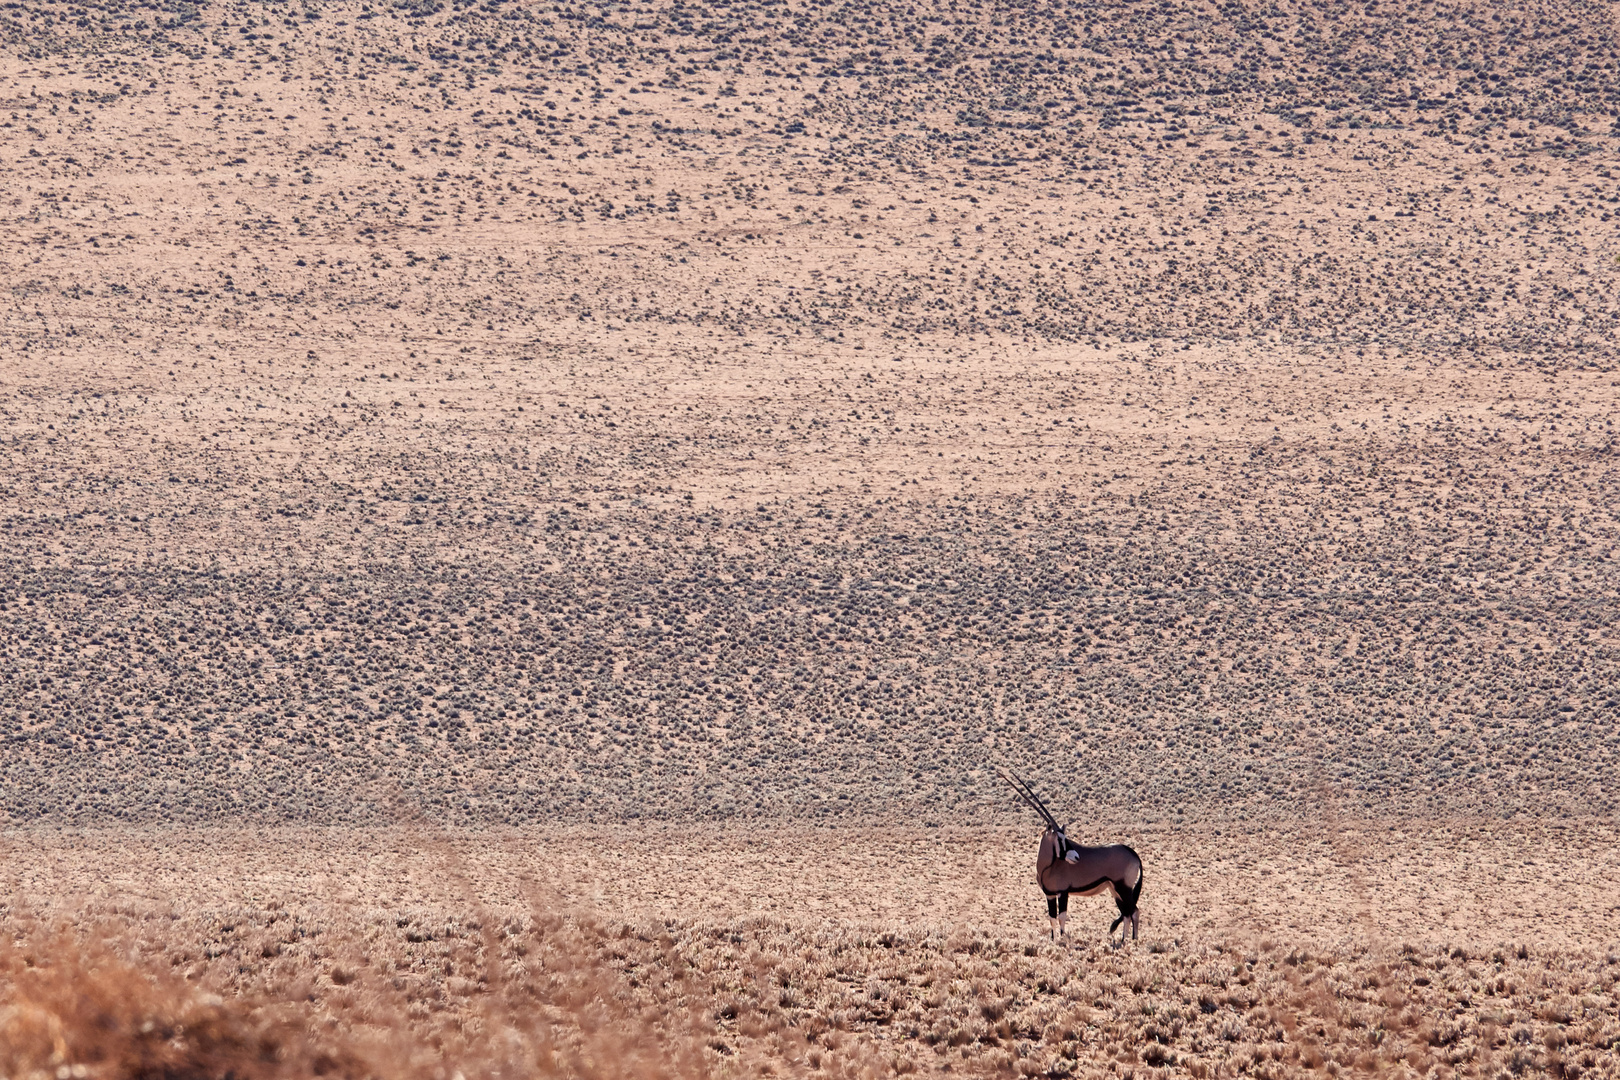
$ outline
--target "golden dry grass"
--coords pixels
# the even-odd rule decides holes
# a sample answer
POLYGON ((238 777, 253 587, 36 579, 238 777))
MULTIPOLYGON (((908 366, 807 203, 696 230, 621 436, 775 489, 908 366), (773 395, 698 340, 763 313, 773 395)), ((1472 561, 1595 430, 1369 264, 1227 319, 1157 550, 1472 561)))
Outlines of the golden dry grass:
MULTIPOLYGON (((1052 945, 1020 859, 1028 836, 954 836, 933 863, 964 856, 981 869, 960 882, 979 906, 934 893, 926 852, 906 851, 904 833, 790 829, 785 835, 579 832, 571 836, 330 832, 11 834, 7 857, 16 904, 5 917, 0 1074, 21 1078, 82 1064, 92 1076, 576 1076, 892 1076, 901 1074, 1260 1077, 1380 1073, 1395 1076, 1611 1075, 1620 1064, 1614 920, 1587 909, 1526 926, 1511 894, 1473 915, 1465 933, 1418 922, 1427 909, 1460 902, 1479 885, 1451 878, 1464 862, 1487 878, 1512 873, 1524 861, 1504 838, 1439 869, 1429 894, 1383 889, 1350 860, 1329 867, 1309 930, 1284 925, 1308 872, 1285 861, 1297 837, 1250 838, 1260 863, 1222 894, 1215 873, 1195 874, 1195 855, 1221 842, 1207 833, 1159 853, 1144 939, 1117 951, 1102 943, 1103 910, 1077 900, 1070 944, 1052 945), (805 911, 793 898, 844 889, 838 917, 805 911), (777 912, 747 911, 737 889, 781 902, 777 912), (627 867, 650 895, 623 886, 627 867), (572 900, 550 884, 576 886, 572 900)), ((1540 849, 1575 884, 1612 899, 1612 879, 1575 881, 1605 871, 1580 853, 1606 835, 1597 824, 1540 849)), ((1414 836, 1414 849, 1439 855, 1434 836, 1414 836)))
MULTIPOLYGON (((7 950, 0 971, 0 1068, 17 1077, 61 1075, 120 1077, 338 1076, 443 1077, 447 1066, 468 1076, 677 1076, 698 1074, 699 1044, 666 1030, 681 1019, 677 1008, 654 1022, 643 1015, 646 1006, 608 979, 588 947, 602 936, 556 919, 488 927, 472 917, 402 936, 429 941, 484 935, 488 942, 443 962, 448 987, 454 1010, 444 1016, 446 993, 365 969, 359 958, 368 936, 362 927, 319 927, 328 947, 357 958, 294 969, 285 980, 267 974, 264 988, 227 996, 200 987, 162 966, 142 965, 119 954, 132 945, 91 925, 26 936, 7 950), (473 966, 495 954, 505 970, 473 966)), ((283 951, 275 911, 243 915, 266 929, 256 946, 259 965, 266 965, 283 951)), ((148 937, 139 944, 183 949, 189 944, 178 933, 161 942, 148 937)), ((405 962, 397 956, 381 956, 383 968, 405 962)))
MULTIPOLYGON (((814 1075, 864 1077, 947 1071, 973 1076, 1126 1074, 1279 1077, 1348 1071, 1477 1076, 1549 1070, 1555 1075, 1613 1075, 1620 1029, 1614 1018, 1616 958, 1609 953, 1419 948, 1311 952, 1264 939, 1189 944, 1151 939, 1118 952, 1094 943, 1066 948, 1031 938, 844 926, 817 928, 772 920, 624 922, 560 917, 508 917, 491 926, 476 914, 441 911, 433 919, 300 928, 323 939, 315 955, 272 978, 262 970, 292 941, 272 910, 239 914, 263 944, 245 973, 269 980, 260 991, 226 998, 187 982, 165 965, 132 965, 116 955, 129 942, 113 936, 83 946, 72 932, 28 938, 7 952, 0 973, 0 1065, 10 1075, 139 1076, 582 1076, 814 1075), (421 976, 424 952, 435 957, 433 975, 421 976)), ((143 944, 182 951, 198 944, 173 930, 143 944)))

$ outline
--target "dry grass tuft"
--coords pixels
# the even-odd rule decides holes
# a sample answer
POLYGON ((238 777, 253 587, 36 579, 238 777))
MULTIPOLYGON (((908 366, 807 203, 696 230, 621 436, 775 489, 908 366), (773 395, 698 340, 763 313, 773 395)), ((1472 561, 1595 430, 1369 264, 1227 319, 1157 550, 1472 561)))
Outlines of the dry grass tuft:
MULTIPOLYGON (((1028 891, 1026 838, 957 839, 948 891, 879 834, 786 832, 774 841, 716 832, 656 837, 658 895, 625 891, 620 841, 606 834, 535 838, 307 830, 292 834, 158 833, 136 830, 111 835, 40 833, 10 837, 0 951, 0 1078, 91 1077, 367 1077, 486 1080, 502 1077, 794 1077, 869 1080, 905 1075, 1194 1078, 1378 1075, 1456 1077, 1620 1076, 1620 956, 1610 950, 1609 892, 1572 890, 1561 935, 1527 934, 1508 905, 1466 912, 1466 933, 1417 919, 1423 906, 1445 921, 1476 882, 1521 871, 1526 850, 1493 833, 1461 850, 1479 865, 1454 875, 1438 837, 1404 839, 1450 891, 1416 896, 1389 873, 1372 919, 1356 911, 1353 891, 1318 862, 1306 838, 1273 837, 1244 850, 1274 873, 1246 878, 1213 834, 1183 838, 1189 849, 1147 843, 1163 881, 1141 941, 1116 951, 1101 942, 1105 911, 1079 906, 1070 948, 1046 941, 1044 912, 1028 891), (839 914, 809 900, 841 890, 839 914), (819 870, 790 857, 818 848, 819 870)), ((1580 862, 1579 850, 1609 835, 1591 830, 1539 852, 1595 882, 1613 880, 1603 861, 1580 862)))
MULTIPOLYGON (((631 923, 593 917, 433 911, 405 920, 390 938, 371 920, 322 927, 320 950, 273 957, 246 961, 259 991, 226 997, 207 985, 222 973, 131 963, 132 946, 65 929, 26 936, 0 962, 0 1075, 23 1078, 390 1077, 404 1078, 786 1076, 872 1078, 948 1072, 971 1076, 1289 1077, 1373 1073, 1397 1076, 1615 1075, 1620 1028, 1612 1019, 1617 973, 1608 956, 1573 952, 1520 957, 1511 945, 1474 954, 1442 946, 1306 948, 1279 942, 1150 940, 1121 951, 1081 943, 1069 948, 976 931, 798 924, 771 919, 631 923)), ((162 946, 180 956, 194 947, 182 919, 162 946)))
MULTIPOLYGON (((131 961, 139 945, 69 928, 29 933, 0 952, 0 1077, 198 1080, 228 1076, 246 1080, 285 1077, 479 1078, 500 1076, 602 1078, 631 1075, 656 1079, 709 1075, 699 1046, 680 1008, 648 1012, 583 944, 613 936, 600 928, 557 920, 529 922, 516 942, 512 922, 493 929, 486 944, 509 962, 511 979, 470 960, 459 978, 453 961, 443 963, 444 984, 432 987, 382 974, 400 962, 384 962, 371 978, 344 964, 311 965, 267 991, 228 997, 159 964, 131 961)), ((276 964, 281 951, 263 947, 252 952, 266 967, 276 964)), ((363 941, 333 943, 361 958, 363 941)), ((162 944, 183 950, 186 943, 170 939, 162 944)))
POLYGON ((233 1075, 241 1077, 291 1076, 355 1071, 328 1052, 317 1049, 301 1019, 283 1005, 226 999, 192 986, 166 972, 145 971, 129 963, 104 943, 86 942, 67 928, 7 945, 0 955, 0 1075, 27 1077, 167 1077, 176 1080, 233 1075))

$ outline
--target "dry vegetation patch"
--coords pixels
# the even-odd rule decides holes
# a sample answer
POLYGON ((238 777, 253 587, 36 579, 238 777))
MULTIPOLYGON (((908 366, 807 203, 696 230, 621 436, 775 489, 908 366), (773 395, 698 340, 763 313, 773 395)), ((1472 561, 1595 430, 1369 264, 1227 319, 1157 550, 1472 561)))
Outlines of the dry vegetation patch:
POLYGON ((1130 822, 1311 815, 1323 784, 1359 813, 1589 815, 1614 811, 1614 607, 1615 27, 1600 8, 1283 3, 1266 9, 1126 2, 973 12, 947 3, 761 2, 738 4, 28 4, 0 12, 0 275, 9 291, 0 400, 0 810, 14 822, 541 822, 625 819, 945 820, 1008 813, 980 759, 1063 760, 1072 785, 1130 822))
MULTIPOLYGON (((137 1076, 464 1075, 781 1075, 875 1077, 915 1072, 1047 1076, 1114 1074, 1271 1077, 1389 1071, 1399 1075, 1606 1075, 1615 1067, 1617 958, 1606 954, 1429 948, 1305 950, 1267 940, 1194 943, 1151 939, 1122 951, 984 934, 851 926, 817 927, 778 920, 621 922, 586 917, 440 910, 408 916, 305 925, 299 933, 320 938, 293 961, 268 948, 228 965, 197 963, 181 979, 176 958, 203 946, 175 925, 131 943, 88 924, 73 932, 27 938, 10 948, 0 969, 1 1064, 11 1075, 137 1076), (126 962, 119 949, 149 958, 126 962)), ((238 911, 227 922, 276 924, 275 912, 238 911)))
POLYGON ((1617 32, 1610 10, 1591 4, 1069 2, 974 10, 954 1, 54 3, 0 8, 0 820, 7 832, 0 1077, 826 1075, 1183 1076, 1616 1074, 1615 1031, 1616 513, 1617 32), (1087 839, 1131 841, 1148 862, 1147 937, 1118 954, 1097 948, 1083 904, 1072 950, 1042 941, 1021 814, 984 765, 1020 766, 1087 839))
POLYGON ((874 852, 902 850, 904 835, 842 830, 644 835, 636 863, 659 888, 626 882, 623 835, 611 830, 545 835, 137 830, 117 835, 11 834, 7 865, 13 875, 0 984, 5 1076, 82 1065, 96 1076, 189 1075, 603 1075, 880 1077, 903 1074, 1274 1077, 1382 1071, 1409 1076, 1606 1075, 1617 1066, 1620 957, 1613 953, 1612 871, 1580 860, 1599 832, 1540 847, 1568 880, 1591 879, 1597 892, 1556 915, 1520 908, 1511 889, 1457 921, 1448 916, 1490 888, 1458 874, 1466 862, 1494 882, 1525 861, 1504 837, 1444 865, 1426 890, 1358 880, 1348 863, 1325 882, 1285 858, 1299 838, 1246 840, 1262 867, 1197 866, 1224 838, 1188 835, 1181 850, 1155 841, 1144 938, 1117 951, 1101 941, 1109 913, 1078 900, 1069 944, 1048 941, 1025 836, 953 836, 932 861, 967 858, 985 869, 936 892, 922 857, 901 855, 854 873, 874 852), (816 855, 816 868, 784 866, 793 853, 816 855), (837 913, 813 900, 840 891, 837 913), (1356 898, 1370 885, 1378 903, 1368 910, 1356 898))

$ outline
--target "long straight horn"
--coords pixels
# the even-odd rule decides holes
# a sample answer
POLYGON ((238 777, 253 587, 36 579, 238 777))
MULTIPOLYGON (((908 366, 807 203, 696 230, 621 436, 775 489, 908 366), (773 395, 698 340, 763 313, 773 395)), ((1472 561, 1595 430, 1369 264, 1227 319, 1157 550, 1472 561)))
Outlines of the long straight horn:
POLYGON ((1012 778, 1028 803, 1055 830, 1058 826, 1056 820, 1044 803, 1025 780, 1015 774, 1011 774, 1012 778))
POLYGON ((1016 776, 1009 771, 1003 770, 1001 775, 1014 789, 1022 801, 1044 819, 1048 816, 1029 791, 1016 776))
POLYGON ((1054 829, 1061 832, 1063 830, 1043 800, 1030 788, 1028 784, 1020 779, 1021 783, 1038 806, 1042 814, 1051 824, 1054 829))
POLYGON ((1015 793, 1024 804, 1043 818, 1046 816, 1006 770, 997 768, 997 772, 1013 789, 1015 793))
POLYGON ((1028 787, 1007 770, 998 770, 1000 774, 1013 788, 1020 798, 1046 822, 1048 826, 1055 830, 1060 829, 1054 818, 1028 787))

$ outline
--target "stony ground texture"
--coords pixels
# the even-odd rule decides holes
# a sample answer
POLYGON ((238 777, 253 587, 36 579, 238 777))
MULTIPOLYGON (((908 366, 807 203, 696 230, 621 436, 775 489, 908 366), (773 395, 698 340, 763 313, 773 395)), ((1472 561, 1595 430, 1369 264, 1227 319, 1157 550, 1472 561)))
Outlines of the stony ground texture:
POLYGON ((1620 25, 1603 4, 1103 3, 180 3, 11 4, 0 17, 0 756, 0 1077, 482 1077, 1004 1076, 1608 1076, 1617 1073, 1615 446, 1620 25), (1044 941, 1029 818, 992 773, 997 761, 1023 771, 1086 839, 1130 841, 1147 865, 1143 940, 1116 954, 1100 944, 1107 904, 1076 900, 1072 948, 1044 941))
POLYGON ((1111 832, 1187 820, 1318 817, 1324 804, 1395 815, 1602 815, 1613 811, 1615 602, 1616 24, 1601 5, 1067 5, 969 9, 931 4, 25 5, 0 12, 1 203, 0 556, 0 811, 19 821, 539 822, 567 819, 1015 820, 986 762, 1011 761, 1073 816, 1111 832))

